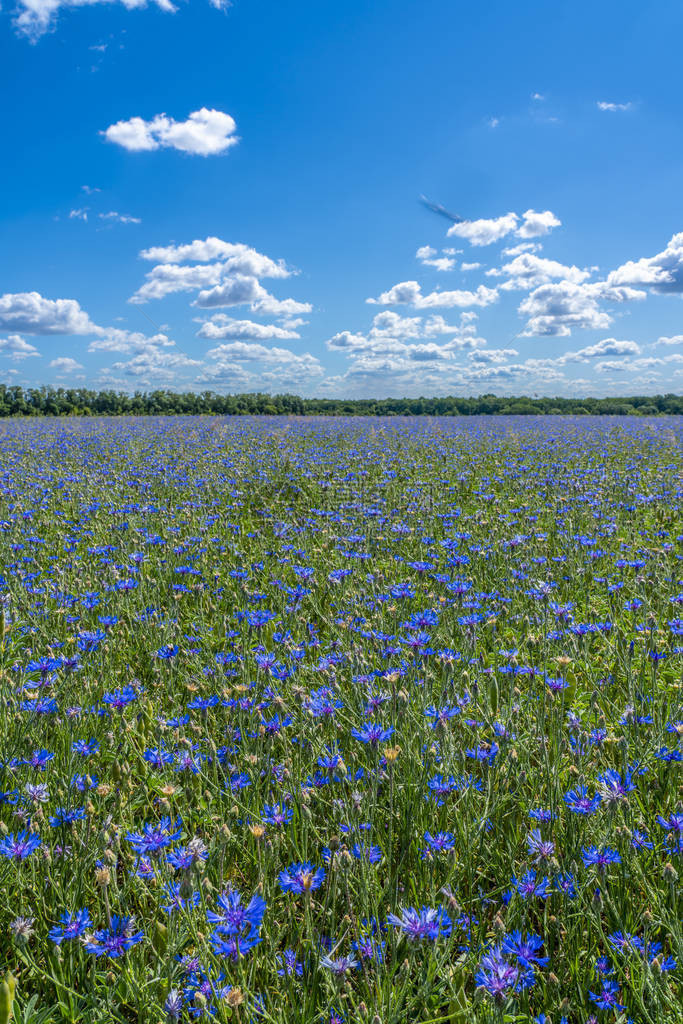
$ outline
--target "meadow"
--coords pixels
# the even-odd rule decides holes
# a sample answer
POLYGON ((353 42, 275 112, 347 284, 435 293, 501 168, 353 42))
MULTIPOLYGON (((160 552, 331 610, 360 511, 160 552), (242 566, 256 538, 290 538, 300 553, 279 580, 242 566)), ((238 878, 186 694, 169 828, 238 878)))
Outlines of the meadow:
POLYGON ((0 971, 0 1024, 210 1021, 399 1024, 683 1023, 683 715, 681 683, 683 659, 683 418, 575 418, 323 419, 233 417, 0 421, 0 971))

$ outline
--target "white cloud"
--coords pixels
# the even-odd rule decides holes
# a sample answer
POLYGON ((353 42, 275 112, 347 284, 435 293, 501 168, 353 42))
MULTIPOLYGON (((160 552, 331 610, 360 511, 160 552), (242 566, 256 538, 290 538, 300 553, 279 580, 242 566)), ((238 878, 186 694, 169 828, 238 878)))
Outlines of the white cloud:
POLYGON ((641 349, 636 342, 628 340, 620 340, 613 338, 606 338, 592 345, 579 350, 565 353, 556 360, 557 365, 564 365, 568 363, 586 363, 593 359, 608 356, 613 356, 625 358, 640 355, 641 349))
POLYGON ((70 210, 69 215, 69 219, 79 219, 87 222, 88 218, 88 208, 77 208, 70 210))
MULTIPOLYGON (((179 246, 157 247, 144 250, 139 254, 146 260, 162 260, 146 274, 145 282, 132 297, 132 302, 143 302, 181 291, 202 290, 199 305, 232 305, 241 302, 267 301, 268 294, 258 283, 259 277, 285 279, 292 274, 282 260, 276 261, 248 246, 241 243, 229 243, 214 237, 179 246), (246 297, 238 300, 240 294, 246 297)), ((310 311, 308 304, 305 309, 291 308, 293 313, 310 311)))
MULTIPOLYGON (((105 3, 115 2, 115 0, 17 0, 17 14, 14 19, 14 23, 20 34, 24 35, 33 41, 54 27, 58 15, 61 10, 105 3)), ((176 5, 169 0, 149 0, 163 11, 168 13, 177 11, 176 5)), ((141 9, 147 6, 147 0, 119 0, 127 10, 141 9)), ((222 3, 218 0, 210 0, 212 6, 219 8, 228 6, 227 2, 222 3)))
POLYGON ((469 359, 474 362, 485 364, 495 364, 504 363, 507 359, 520 355, 517 350, 510 348, 504 349, 475 349, 469 353, 469 359))
POLYGON ((257 343, 250 343, 242 341, 234 341, 215 347, 207 352, 207 358, 219 361, 238 361, 257 362, 274 364, 288 363, 292 365, 296 364, 311 369, 315 368, 317 372, 322 372, 319 360, 308 353, 297 354, 288 349, 276 347, 271 348, 257 343))
POLYGON ((416 257, 423 265, 432 267, 440 271, 447 271, 453 269, 455 262, 450 256, 445 256, 437 257, 437 250, 427 245, 419 248, 416 253, 416 257))
POLYGON ((485 246, 497 241, 516 230, 518 222, 517 214, 511 213, 492 219, 480 219, 453 224, 446 233, 450 236, 462 237, 475 246, 485 246))
POLYGON ((539 243, 532 243, 529 242, 525 243, 520 243, 516 246, 505 248, 502 251, 503 255, 509 257, 514 257, 525 252, 536 252, 542 250, 542 245, 539 243))
POLYGON ((655 293, 683 293, 683 231, 674 235, 664 250, 652 257, 626 262, 607 276, 607 283, 612 286, 649 287, 655 293))
POLYGON ((58 357, 49 363, 50 368, 55 369, 63 373, 71 373, 83 368, 82 364, 78 363, 75 359, 68 357, 58 357))
POLYGON ((110 212, 98 214, 98 217, 103 220, 124 224, 140 224, 142 219, 126 214, 121 214, 116 211, 108 211, 110 212))
POLYGON ((262 340, 273 339, 282 340, 295 339, 300 337, 297 331, 269 324, 264 324, 249 320, 241 320, 233 319, 223 314, 218 314, 210 320, 204 322, 198 332, 198 337, 215 340, 228 338, 262 340))
POLYGON ((123 354, 138 353, 143 353, 156 348, 174 347, 175 342, 171 340, 163 333, 158 333, 152 336, 147 336, 141 333, 115 328, 98 329, 103 335, 89 343, 88 352, 102 351, 109 352, 118 352, 123 354))
POLYGON ((523 221, 516 233, 518 237, 526 239, 538 237, 548 234, 553 228, 561 225, 561 221, 549 210, 539 212, 529 209, 522 214, 523 221))
POLYGON ((0 355, 7 357, 15 361, 22 360, 29 357, 40 357, 40 352, 32 345, 27 342, 19 334, 12 334, 5 338, 0 340, 0 355))
POLYGON ((164 351, 156 347, 151 347, 136 355, 130 360, 113 364, 111 369, 128 377, 155 379, 161 378, 168 379, 174 377, 176 370, 200 366, 201 362, 190 358, 182 353, 164 351))
POLYGON ((598 101, 597 104, 598 109, 604 112, 623 112, 631 110, 633 107, 633 102, 619 103, 602 101, 598 101))
POLYGON ((487 276, 499 277, 504 276, 509 279, 500 286, 505 290, 515 289, 528 290, 535 288, 554 279, 566 280, 576 283, 580 283, 590 276, 590 273, 575 266, 566 266, 556 261, 537 256, 528 252, 522 252, 500 268, 493 268, 487 272, 487 276))
POLYGON ((488 246, 513 233, 519 238, 528 239, 548 234, 553 228, 560 225, 561 221, 549 210, 538 212, 530 208, 520 216, 512 211, 497 218, 473 220, 451 225, 447 235, 465 238, 472 246, 488 246))
POLYGON ((600 309, 599 301, 622 302, 644 298, 646 293, 626 287, 609 287, 606 282, 578 283, 567 280, 557 282, 544 284, 534 290, 519 306, 519 313, 529 318, 522 336, 569 336, 573 328, 603 330, 613 321, 608 312, 600 309))
POLYGON ((203 108, 190 114, 187 120, 178 122, 164 114, 157 115, 149 122, 137 116, 117 122, 102 132, 106 139, 132 152, 150 151, 162 148, 172 148, 186 153, 205 156, 222 154, 237 143, 236 124, 231 116, 218 110, 203 108))
POLYGON ((395 285, 376 299, 366 299, 368 303, 383 305, 398 305, 405 304, 412 305, 416 308, 450 307, 486 306, 496 301, 498 294, 496 289, 491 289, 481 285, 474 291, 461 290, 443 291, 435 291, 423 296, 420 285, 415 281, 406 281, 395 285))
POLYGON ((661 336, 655 344, 658 345, 668 346, 679 345, 683 345, 683 335, 678 335, 674 336, 661 336))
POLYGON ((187 244, 151 247, 140 252, 140 257, 151 262, 174 264, 190 262, 206 263, 216 260, 235 261, 230 266, 237 267, 238 263, 244 268, 244 260, 249 260, 251 266, 257 265, 259 269, 251 270, 256 276, 287 277, 291 273, 282 260, 274 261, 243 243, 231 243, 214 236, 210 236, 203 240, 197 239, 187 244))
POLYGON ((51 335, 55 334, 78 335, 95 333, 99 331, 76 300, 70 299, 49 300, 34 291, 23 293, 6 293, 0 297, 0 329, 34 335, 51 335))
POLYGON ((481 268, 481 263, 477 262, 463 262, 460 269, 464 272, 472 271, 481 268))

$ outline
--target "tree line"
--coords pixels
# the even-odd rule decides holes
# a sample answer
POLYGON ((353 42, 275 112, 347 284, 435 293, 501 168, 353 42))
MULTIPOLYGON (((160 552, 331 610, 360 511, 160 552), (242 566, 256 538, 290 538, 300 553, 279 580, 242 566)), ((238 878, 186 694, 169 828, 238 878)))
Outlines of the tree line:
POLYGON ((487 394, 476 397, 436 397, 371 399, 305 398, 292 394, 273 395, 265 393, 231 394, 222 395, 209 391, 198 393, 163 390, 129 393, 118 391, 54 387, 27 388, 0 384, 0 417, 186 415, 202 414, 221 415, 424 416, 519 415, 683 415, 683 396, 673 394, 614 398, 512 397, 487 394))

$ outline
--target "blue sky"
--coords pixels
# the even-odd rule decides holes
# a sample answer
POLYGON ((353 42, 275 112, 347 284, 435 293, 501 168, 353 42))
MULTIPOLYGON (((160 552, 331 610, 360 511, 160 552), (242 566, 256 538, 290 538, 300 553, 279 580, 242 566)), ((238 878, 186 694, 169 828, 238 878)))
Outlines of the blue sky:
POLYGON ((680 54, 683 9, 678 2, 491 2, 474 6, 445 0, 350 0, 344 7, 321 2, 258 0, 121 3, 7 0, 0 15, 5 141, 1 178, 0 380, 10 383, 149 389, 295 392, 306 395, 618 394, 680 391, 683 380, 683 220, 680 195, 683 166, 680 54), (419 204, 421 193, 465 219, 457 225, 419 204))

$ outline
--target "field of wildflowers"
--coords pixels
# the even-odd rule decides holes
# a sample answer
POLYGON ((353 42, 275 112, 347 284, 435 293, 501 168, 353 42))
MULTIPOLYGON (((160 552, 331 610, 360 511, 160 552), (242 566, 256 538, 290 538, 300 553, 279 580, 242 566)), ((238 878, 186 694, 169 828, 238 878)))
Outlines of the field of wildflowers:
POLYGON ((683 1022, 683 779, 683 613, 682 420, 551 418, 305 420, 238 418, 4 421, 0 425, 0 968, 0 1024, 16 1024, 206 1021, 393 1024, 683 1022))

